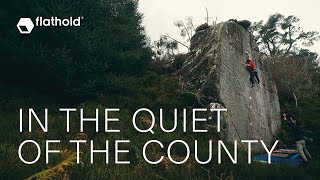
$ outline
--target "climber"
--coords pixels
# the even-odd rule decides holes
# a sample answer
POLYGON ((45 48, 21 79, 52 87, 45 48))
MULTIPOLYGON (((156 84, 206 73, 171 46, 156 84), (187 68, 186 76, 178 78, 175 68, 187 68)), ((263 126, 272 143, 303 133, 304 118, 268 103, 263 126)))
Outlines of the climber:
POLYGON ((283 113, 283 120, 281 124, 282 126, 281 130, 282 129, 286 135, 287 133, 291 128, 292 124, 291 126, 292 122, 290 122, 287 118, 287 117, 286 113, 283 113))
MULTIPOLYGON (((294 138, 294 134, 293 127, 295 122, 291 120, 291 121, 287 119, 287 114, 285 113, 283 113, 283 121, 281 123, 281 130, 278 135, 279 135, 280 139, 284 140, 283 141, 282 143, 284 148, 288 149, 293 148, 292 145, 292 144, 296 142, 294 138)), ((292 117, 289 118, 292 119, 292 117)))
POLYGON ((282 148, 288 149, 293 148, 291 145, 292 143, 296 142, 294 138, 293 139, 293 134, 294 132, 292 131, 293 127, 293 123, 288 120, 287 118, 287 114, 285 113, 282 114, 283 118, 282 117, 283 121, 281 121, 281 128, 278 135, 281 140, 282 148))
POLYGON ((247 59, 246 63, 242 62, 243 65, 249 70, 250 74, 250 81, 252 85, 252 88, 255 84, 255 79, 256 79, 258 84, 260 84, 260 82, 257 71, 252 59, 250 57, 249 52, 246 52, 247 58, 247 59))
POLYGON ((283 118, 284 122, 289 123, 287 122, 291 123, 296 124, 297 121, 295 120, 291 117, 290 118, 290 122, 287 118, 287 117, 286 113, 283 113, 283 118))
POLYGON ((293 133, 296 142, 296 146, 300 155, 303 159, 305 163, 308 163, 308 159, 306 158, 305 153, 310 159, 312 158, 310 154, 306 148, 306 143, 304 133, 302 127, 301 128, 300 123, 297 122, 293 127, 294 131, 293 133))

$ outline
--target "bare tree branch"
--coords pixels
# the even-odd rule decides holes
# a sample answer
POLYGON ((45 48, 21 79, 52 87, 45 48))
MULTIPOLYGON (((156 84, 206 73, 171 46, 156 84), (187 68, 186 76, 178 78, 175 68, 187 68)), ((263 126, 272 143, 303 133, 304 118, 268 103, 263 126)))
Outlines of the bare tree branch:
POLYGON ((171 37, 167 34, 168 35, 164 35, 167 37, 173 40, 187 48, 188 48, 189 51, 191 51, 189 47, 190 46, 188 46, 185 44, 171 37))

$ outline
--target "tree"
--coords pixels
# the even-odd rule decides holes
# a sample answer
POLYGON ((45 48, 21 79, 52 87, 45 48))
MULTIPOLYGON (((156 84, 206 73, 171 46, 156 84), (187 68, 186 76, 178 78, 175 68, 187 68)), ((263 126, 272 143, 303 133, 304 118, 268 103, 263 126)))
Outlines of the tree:
POLYGON ((142 15, 138 11, 138 0, 82 0, 68 1, 62 0, 52 1, 48 0, 38 1, 23 1, 13 0, 0 7, 5 7, 8 16, 1 21, 0 26, 1 31, 0 36, 0 53, 2 56, 0 59, 0 81, 27 86, 31 88, 69 97, 73 97, 80 100, 88 98, 96 97, 102 94, 119 93, 119 94, 128 93, 134 88, 130 87, 127 83, 142 76, 146 69, 151 58, 151 51, 142 24, 142 15), (83 16, 81 27, 36 27, 30 35, 21 35, 15 27, 15 23, 19 21, 20 16, 29 17, 34 20, 38 15, 47 18, 54 17, 65 18, 83 16))
POLYGON ((302 98, 311 97, 316 95, 319 89, 319 85, 315 83, 314 78, 314 73, 310 72, 308 61, 304 57, 294 56, 288 57, 277 57, 271 58, 268 60, 271 72, 276 82, 278 90, 279 97, 294 97, 296 107, 298 107, 298 100, 302 98))
POLYGON ((305 31, 300 28, 299 24, 300 19, 295 16, 291 15, 286 17, 284 15, 276 13, 270 16, 265 24, 263 21, 258 22, 253 25, 251 29, 255 36, 258 44, 262 49, 266 53, 271 56, 284 55, 293 54, 291 53, 296 53, 301 49, 297 46, 301 43, 304 46, 308 47, 313 45, 315 41, 319 40, 319 32, 313 31, 305 31))
POLYGON ((157 56, 169 55, 174 56, 176 51, 178 50, 178 45, 177 41, 169 39, 167 35, 161 35, 160 39, 159 40, 154 42, 153 49, 157 56))
POLYGON ((175 26, 179 28, 180 32, 180 34, 183 38, 187 38, 188 43, 191 39, 194 33, 195 33, 195 29, 196 29, 193 23, 193 18, 191 17, 186 17, 186 22, 184 22, 180 20, 176 21, 174 24, 175 26))

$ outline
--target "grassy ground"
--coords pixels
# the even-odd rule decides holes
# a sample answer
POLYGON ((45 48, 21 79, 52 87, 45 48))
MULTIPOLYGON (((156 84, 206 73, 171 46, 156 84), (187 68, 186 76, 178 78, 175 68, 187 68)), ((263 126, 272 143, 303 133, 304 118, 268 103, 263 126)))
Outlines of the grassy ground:
MULTIPOLYGON (((319 178, 320 166, 318 151, 320 153, 319 135, 320 99, 310 99, 301 101, 300 106, 309 136, 314 138, 314 143, 308 146, 313 157, 311 163, 304 167, 296 167, 260 164, 260 163, 247 164, 247 153, 242 151, 239 154, 239 164, 233 166, 224 154, 221 166, 217 164, 217 149, 214 145, 213 160, 209 165, 198 165, 192 156, 184 165, 172 165, 166 157, 159 165, 149 165, 142 159, 141 154, 142 147, 148 139, 159 139, 166 146, 175 139, 181 139, 185 141, 194 149, 193 144, 194 139, 198 140, 201 145, 199 151, 200 159, 206 159, 208 152, 207 140, 217 141, 218 136, 213 129, 204 135, 200 134, 184 133, 180 131, 172 133, 160 133, 159 127, 155 128, 156 136, 138 133, 131 128, 131 114, 138 107, 146 107, 154 110, 162 107, 171 111, 174 107, 181 108, 197 106, 195 98, 188 94, 181 94, 177 89, 178 85, 176 77, 160 76, 150 72, 141 82, 141 88, 132 96, 102 97, 98 100, 86 102, 76 105, 61 101, 44 93, 35 93, 34 90, 23 89, 19 87, 3 89, 1 93, 0 110, 0 137, 1 142, 0 153, 0 179, 23 179, 40 172, 45 175, 63 178, 68 177, 72 179, 196 179, 313 179, 319 178), (94 116, 94 108, 103 109, 109 107, 121 107, 120 123, 111 127, 124 130, 120 133, 94 133, 94 124, 89 124, 85 126, 87 137, 82 138, 94 140, 97 149, 104 148, 104 141, 109 139, 111 148, 114 148, 113 141, 117 139, 130 139, 131 143, 125 147, 130 149, 130 153, 120 157, 131 161, 131 165, 117 165, 113 164, 114 153, 110 151, 110 164, 104 164, 104 156, 100 155, 95 156, 95 164, 91 165, 90 160, 89 146, 81 146, 81 158, 82 164, 64 165, 60 163, 66 158, 58 154, 50 156, 50 164, 46 166, 44 153, 45 145, 45 139, 61 139, 61 144, 57 148, 75 152, 75 146, 70 144, 67 140, 78 138, 79 124, 76 120, 79 116, 75 114, 70 117, 76 121, 71 121, 70 133, 65 133, 65 120, 58 111, 58 107, 70 107, 85 108, 88 116, 94 116), (49 122, 49 133, 43 133, 39 131, 19 133, 19 108, 30 108, 30 106, 40 111, 47 107, 50 111, 49 122), (18 145, 25 139, 33 139, 40 143, 42 154, 40 161, 34 165, 24 165, 17 156, 18 145), (54 174, 59 169, 54 167, 62 167, 58 174, 54 174), (54 169, 49 172, 43 171, 47 169, 54 169)), ((158 147, 152 147, 148 153, 148 157, 155 158, 165 153, 158 147)), ((174 149, 175 159, 183 158, 185 154, 178 145, 174 149)), ((23 152, 24 157, 33 158, 35 149, 30 148, 23 152)), ((172 111, 164 116, 168 119, 172 119, 172 111)), ((148 124, 148 120, 140 122, 142 126, 148 124)), ((103 111, 99 116, 103 117, 103 111)), ((64 156, 73 157, 68 154, 64 156)))

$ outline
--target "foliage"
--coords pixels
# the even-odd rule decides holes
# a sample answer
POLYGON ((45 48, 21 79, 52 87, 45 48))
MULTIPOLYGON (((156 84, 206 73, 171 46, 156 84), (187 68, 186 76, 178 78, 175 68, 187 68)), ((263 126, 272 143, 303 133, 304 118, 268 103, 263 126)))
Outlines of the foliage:
POLYGON ((319 40, 319 32, 313 31, 307 31, 301 30, 299 23, 300 19, 295 16, 291 15, 286 17, 284 15, 276 13, 270 16, 266 23, 262 21, 255 23, 251 30, 255 33, 257 42, 260 46, 264 52, 272 56, 276 56, 276 55, 296 53, 299 51, 299 44, 302 43, 302 45, 308 47, 314 44, 315 41, 319 40))
POLYGON ((314 74, 310 71, 307 60, 298 56, 290 56, 292 57, 287 57, 269 58, 268 62, 270 67, 271 72, 276 82, 278 90, 278 95, 283 98, 284 97, 294 97, 295 99, 296 106, 298 106, 298 99, 302 98, 311 97, 316 95, 319 89, 319 85, 314 80, 314 74))
POLYGON ((160 40, 155 42, 155 48, 157 48, 156 51, 158 55, 166 54, 175 55, 175 53, 174 51, 178 49, 178 43, 176 41, 168 39, 168 36, 162 35, 160 38, 160 40))
POLYGON ((15 0, 7 2, 3 6, 8 15, 0 24, 0 54, 2 54, 0 61, 0 72, 1 82, 20 84, 39 90, 48 92, 64 98, 83 100, 90 98, 94 98, 112 91, 117 84, 106 84, 106 82, 111 81, 115 76, 119 79, 127 79, 128 76, 135 77, 142 76, 151 58, 151 51, 148 45, 144 30, 141 24, 142 19, 142 15, 137 11, 138 1, 134 0, 96 0, 92 1, 86 0, 67 1, 65 0, 51 1, 47 0, 43 1, 20 1, 15 0), (38 16, 45 18, 49 18, 58 16, 58 18, 83 17, 80 27, 35 27, 33 31, 30 35, 21 35, 16 28, 6 28, 9 27, 16 27, 14 23, 18 22, 20 16, 25 16, 34 19, 38 16))
POLYGON ((176 21, 174 24, 175 26, 179 28, 180 34, 183 38, 187 38, 187 41, 191 41, 191 39, 194 33, 195 33, 195 29, 196 29, 193 22, 193 18, 191 17, 186 17, 185 22, 184 22, 181 20, 176 21))
POLYGON ((158 62, 163 61, 160 63, 168 64, 166 63, 171 63, 174 58, 175 55, 178 50, 178 45, 177 41, 169 39, 168 36, 162 34, 159 40, 154 42, 152 48, 155 53, 154 54, 153 60, 156 62, 158 62))
POLYGON ((62 162, 55 166, 46 170, 44 170, 31 176, 27 178, 27 180, 40 179, 61 179, 65 180, 69 179, 69 174, 68 169, 75 164, 75 162, 77 158, 76 153, 70 151, 66 149, 61 152, 61 156, 62 156, 64 160, 62 162))

